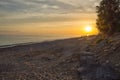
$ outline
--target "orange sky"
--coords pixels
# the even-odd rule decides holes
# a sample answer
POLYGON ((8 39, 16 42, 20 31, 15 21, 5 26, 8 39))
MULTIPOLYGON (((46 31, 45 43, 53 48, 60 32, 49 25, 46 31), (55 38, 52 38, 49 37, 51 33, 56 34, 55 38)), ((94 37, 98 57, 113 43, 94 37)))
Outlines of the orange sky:
POLYGON ((92 32, 89 32, 90 35, 99 33, 95 27, 96 19, 96 15, 95 8, 98 4, 100 0, 86 0, 86 2, 83 1, 85 0, 68 0, 70 1, 64 0, 39 0, 41 1, 36 0, 32 1, 22 0, 21 1, 15 0, 1 0, 0 3, 1 8, 0 9, 0 17, 1 15, 0 22, 0 35, 44 35, 54 36, 65 35, 70 35, 74 36, 79 35, 85 35, 89 34, 85 32, 84 28, 88 25, 91 25, 89 26, 93 27, 92 32), (4 7, 5 6, 7 7, 4 7))
MULTIPOLYGON (((19 22, 15 21, 15 23, 9 23, 9 25, 3 25, 6 27, 1 27, 1 30, 7 29, 8 30, 12 32, 10 33, 8 32, 7 34, 5 31, 5 33, 1 31, 0 33, 1 34, 5 34, 20 35, 86 35, 86 33, 84 29, 87 25, 91 25, 89 26, 93 27, 93 29, 91 33, 89 34, 96 34, 97 32, 96 27, 95 29, 95 25, 96 15, 94 14, 72 14, 70 15, 66 15, 68 16, 62 15, 63 18, 64 16, 66 20, 65 20, 62 21, 57 18, 62 17, 57 15, 56 17, 52 18, 51 17, 53 15, 50 15, 50 16, 51 20, 54 19, 58 20, 56 21, 47 21, 41 22, 41 21, 26 23, 18 21, 19 22)), ((44 16, 46 15, 41 15, 44 16)), ((49 16, 48 17, 49 19, 49 16)))

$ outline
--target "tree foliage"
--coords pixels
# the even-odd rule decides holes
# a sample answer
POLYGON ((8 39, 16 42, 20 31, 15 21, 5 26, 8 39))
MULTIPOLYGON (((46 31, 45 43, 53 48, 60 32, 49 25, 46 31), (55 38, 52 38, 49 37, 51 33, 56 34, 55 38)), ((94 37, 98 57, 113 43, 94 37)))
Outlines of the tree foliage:
POLYGON ((98 16, 96 24, 97 24, 97 27, 98 29, 101 33, 109 35, 114 33, 120 31, 120 0, 103 0, 101 1, 99 6, 97 6, 97 15, 98 13, 97 17, 98 16))

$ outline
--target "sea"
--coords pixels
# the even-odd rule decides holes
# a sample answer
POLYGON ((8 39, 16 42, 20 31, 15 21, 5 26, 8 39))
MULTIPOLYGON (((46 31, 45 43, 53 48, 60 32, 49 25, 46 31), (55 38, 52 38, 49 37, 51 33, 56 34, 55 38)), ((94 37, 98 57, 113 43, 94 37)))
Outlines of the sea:
POLYGON ((4 35, 0 35, 0 48, 3 47, 13 46, 21 44, 25 44, 38 43, 46 41, 51 41, 60 39, 64 39, 73 37, 75 36, 20 36, 16 35, 18 36, 4 35))

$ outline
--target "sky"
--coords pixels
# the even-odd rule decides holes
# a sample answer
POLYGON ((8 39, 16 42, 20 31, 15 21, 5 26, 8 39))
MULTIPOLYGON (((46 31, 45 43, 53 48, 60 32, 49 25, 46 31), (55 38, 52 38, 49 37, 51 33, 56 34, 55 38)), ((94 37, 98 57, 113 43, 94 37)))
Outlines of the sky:
POLYGON ((82 35, 86 33, 83 30, 85 26, 89 25, 93 26, 94 31, 93 34, 97 32, 95 26, 95 22, 97 17, 96 14, 96 6, 99 5, 100 0, 0 0, 0 35, 39 35, 43 36, 56 35, 82 35))

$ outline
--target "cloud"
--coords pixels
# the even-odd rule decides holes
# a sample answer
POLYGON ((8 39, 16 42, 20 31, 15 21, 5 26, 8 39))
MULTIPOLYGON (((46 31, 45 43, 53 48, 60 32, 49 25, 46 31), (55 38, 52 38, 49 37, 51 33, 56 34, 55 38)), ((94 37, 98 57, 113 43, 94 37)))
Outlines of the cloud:
POLYGON ((82 17, 78 17, 79 16, 83 16, 81 15, 77 15, 77 17, 79 18, 73 18, 74 13, 80 14, 81 13, 91 13, 89 12, 94 13, 95 11, 95 6, 99 4, 97 3, 101 0, 0 0, 0 25, 7 25, 12 24, 23 23, 40 22, 57 22, 66 21, 77 20, 82 17), (73 14, 72 17, 68 14, 73 14), (69 16, 66 16, 67 15, 69 16))
POLYGON ((75 13, 71 14, 60 14, 62 15, 58 14, 48 14, 50 15, 42 14, 36 14, 38 13, 30 15, 29 14, 27 15, 23 15, 25 14, 17 16, 12 16, 8 18, 9 17, 2 19, 0 19, 1 21, 0 22, 0 26, 10 26, 14 24, 14 25, 23 24, 21 25, 26 24, 37 23, 42 24, 57 23, 61 23, 59 24, 66 22, 79 21, 80 22, 94 20, 96 19, 96 15, 92 13, 86 14, 88 13, 84 14, 86 13, 82 13, 74 14, 75 13))
POLYGON ((0 11, 3 12, 18 13, 32 13, 36 12, 41 13, 68 13, 83 11, 83 12, 85 11, 86 13, 87 9, 88 8, 92 8, 90 9, 94 11, 93 6, 95 7, 95 6, 98 2, 98 0, 85 0, 87 1, 81 0, 0 0, 0 11))

